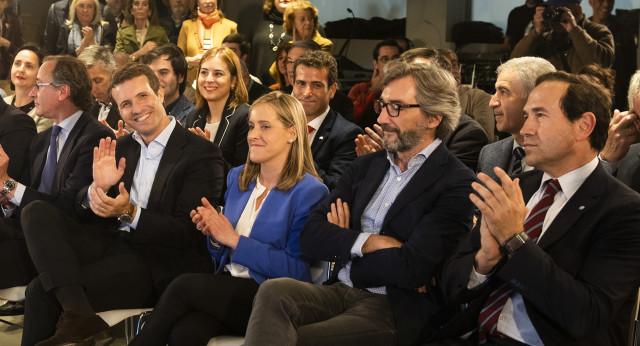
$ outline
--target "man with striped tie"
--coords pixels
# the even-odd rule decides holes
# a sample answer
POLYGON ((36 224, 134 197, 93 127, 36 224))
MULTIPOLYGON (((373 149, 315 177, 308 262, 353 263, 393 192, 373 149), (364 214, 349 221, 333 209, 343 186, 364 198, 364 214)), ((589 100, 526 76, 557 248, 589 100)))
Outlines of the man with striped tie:
POLYGON ((525 173, 512 181, 504 170, 496 168, 499 184, 480 172, 479 179, 485 186, 474 182, 475 193, 469 197, 482 213, 481 221, 444 269, 444 288, 452 300, 470 305, 449 324, 458 328, 458 332, 474 331, 468 339, 458 344, 517 345, 626 345, 633 301, 640 283, 640 196, 609 175, 596 156, 605 144, 609 118, 610 101, 604 89, 585 78, 560 71, 540 76, 524 108, 526 120, 521 130, 527 165, 535 166, 538 170, 525 173))
POLYGON ((509 60, 501 65, 497 69, 498 76, 495 84, 496 92, 491 99, 489 105, 493 110, 498 131, 510 134, 511 136, 494 143, 485 146, 481 149, 478 160, 477 172, 485 173, 496 181, 497 177, 493 171, 494 167, 500 167, 510 175, 514 175, 534 169, 529 165, 525 164, 524 151, 522 147, 523 137, 519 132, 524 123, 523 108, 531 91, 534 87, 536 79, 543 74, 556 71, 551 63, 544 59, 536 57, 524 57, 509 60))

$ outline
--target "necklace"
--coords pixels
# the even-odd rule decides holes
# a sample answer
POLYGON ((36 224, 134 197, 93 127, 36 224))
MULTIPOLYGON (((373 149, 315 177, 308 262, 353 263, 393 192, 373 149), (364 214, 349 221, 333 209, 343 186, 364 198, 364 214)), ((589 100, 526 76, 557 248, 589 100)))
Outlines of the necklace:
POLYGON ((277 44, 273 42, 274 34, 273 30, 274 28, 274 24, 275 23, 271 22, 269 24, 269 35, 270 45, 271 49, 275 52, 283 39, 285 35, 285 33, 284 31, 281 33, 277 44))

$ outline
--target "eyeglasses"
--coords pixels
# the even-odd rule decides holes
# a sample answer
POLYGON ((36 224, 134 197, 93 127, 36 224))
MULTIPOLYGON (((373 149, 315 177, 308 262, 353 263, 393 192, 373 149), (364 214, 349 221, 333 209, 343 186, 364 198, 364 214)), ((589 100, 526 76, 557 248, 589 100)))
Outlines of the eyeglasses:
POLYGON ((388 103, 379 99, 374 102, 374 109, 377 114, 381 114, 382 108, 386 108, 387 113, 391 117, 398 117, 401 110, 407 108, 415 108, 421 106, 418 104, 404 104, 388 102, 388 103))
POLYGON ((46 86, 50 85, 55 87, 59 87, 60 86, 53 83, 36 83, 35 86, 36 90, 40 91, 40 87, 46 86))

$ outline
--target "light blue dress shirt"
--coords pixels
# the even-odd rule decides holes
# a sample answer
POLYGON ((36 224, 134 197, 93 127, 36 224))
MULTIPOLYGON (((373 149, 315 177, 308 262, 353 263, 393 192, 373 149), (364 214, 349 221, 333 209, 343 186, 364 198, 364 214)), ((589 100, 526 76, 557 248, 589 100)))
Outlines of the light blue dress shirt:
MULTIPOLYGON (((358 237, 352 246, 351 253, 352 257, 362 257, 362 246, 372 234, 379 234, 388 211, 396 198, 433 151, 442 143, 442 139, 436 139, 412 158, 407 165, 407 169, 404 173, 394 162, 394 155, 387 152, 387 158, 390 162, 390 166, 376 192, 365 209, 361 217, 361 228, 362 232, 358 237)), ((351 260, 338 272, 338 278, 340 282, 353 287, 350 277, 351 260)), ((386 286, 366 288, 373 293, 386 294, 386 286)))

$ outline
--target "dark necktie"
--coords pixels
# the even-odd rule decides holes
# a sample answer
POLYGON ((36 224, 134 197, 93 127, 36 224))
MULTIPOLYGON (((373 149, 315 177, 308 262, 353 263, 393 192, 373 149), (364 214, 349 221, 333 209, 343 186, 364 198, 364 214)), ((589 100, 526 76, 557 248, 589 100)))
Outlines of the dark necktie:
POLYGON ((511 169, 509 173, 511 174, 509 175, 516 175, 522 173, 522 160, 525 156, 525 152, 523 148, 521 147, 517 147, 513 149, 513 156, 511 169))
POLYGON ((53 125, 50 140, 49 150, 43 172, 42 171, 41 181, 37 191, 45 193, 50 193, 53 177, 54 176, 57 164, 57 138, 60 131, 61 127, 57 125, 53 125))
MULTIPOLYGON (((478 319, 478 335, 480 344, 486 342, 488 335, 495 336, 502 338, 508 338, 497 332, 497 325, 500 314, 507 301, 511 296, 513 289, 506 283, 501 281, 499 285, 493 290, 485 302, 478 319)), ((546 214, 553 202, 556 194, 561 188, 557 179, 553 179, 548 181, 542 197, 529 214, 524 223, 524 231, 535 242, 541 233, 546 214)))

